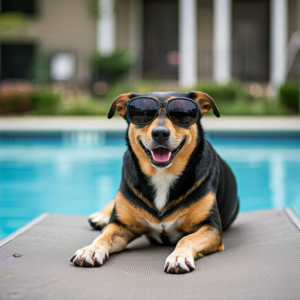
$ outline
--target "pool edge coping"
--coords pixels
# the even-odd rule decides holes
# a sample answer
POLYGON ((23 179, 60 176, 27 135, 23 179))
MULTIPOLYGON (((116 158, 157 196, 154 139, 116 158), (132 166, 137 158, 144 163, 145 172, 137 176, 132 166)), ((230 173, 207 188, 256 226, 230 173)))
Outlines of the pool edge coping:
POLYGON ((283 209, 287 215, 297 228, 300 232, 300 219, 299 217, 294 210, 290 207, 286 207, 283 209))
MULTIPOLYGON (((0 132, 86 132, 88 131, 93 132, 122 132, 126 131, 127 126, 123 119, 117 117, 115 120, 111 121, 104 117, 85 117, 81 116, 63 117, 9 117, 0 117, 0 132)), ((288 117, 284 116, 280 116, 276 117, 272 116, 225 116, 218 120, 213 117, 204 118, 201 123, 205 131, 209 133, 220 132, 267 132, 300 132, 300 116, 292 116, 288 117)))
POLYGON ((9 235, 0 241, 0 248, 6 244, 13 240, 24 233, 29 230, 36 225, 40 223, 49 217, 51 215, 48 213, 43 213, 26 224, 9 235))

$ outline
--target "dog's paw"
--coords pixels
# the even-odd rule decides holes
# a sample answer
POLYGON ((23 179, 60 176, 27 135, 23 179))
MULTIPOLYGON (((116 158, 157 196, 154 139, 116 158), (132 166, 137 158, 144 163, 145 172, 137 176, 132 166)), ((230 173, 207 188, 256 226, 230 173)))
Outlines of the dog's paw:
POLYGON ((195 265, 194 260, 192 256, 188 254, 187 255, 182 253, 176 253, 176 251, 174 251, 174 252, 170 254, 166 260, 164 267, 164 271, 167 273, 180 274, 187 273, 192 271, 195 269, 195 265))
POLYGON ((91 215, 90 214, 89 221, 90 225, 95 229, 98 230, 102 230, 108 223, 110 218, 111 217, 105 214, 100 211, 101 212, 97 212, 91 215))
POLYGON ((84 248, 77 250, 70 260, 70 262, 77 266, 82 267, 99 267, 103 265, 104 261, 108 259, 109 255, 108 252, 104 252, 104 251, 92 245, 91 245, 84 248))

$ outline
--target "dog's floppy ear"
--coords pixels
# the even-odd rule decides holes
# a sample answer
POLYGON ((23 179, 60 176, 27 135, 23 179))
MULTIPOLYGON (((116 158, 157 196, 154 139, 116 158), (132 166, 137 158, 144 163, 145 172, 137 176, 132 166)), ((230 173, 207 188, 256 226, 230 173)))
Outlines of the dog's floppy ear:
POLYGON ((114 116, 115 112, 116 108, 117 109, 120 116, 124 118, 124 117, 126 113, 126 104, 125 106, 126 101, 139 95, 132 93, 124 93, 126 94, 122 94, 115 98, 112 104, 108 113, 108 118, 110 119, 114 116))
POLYGON ((218 117, 220 117, 220 113, 218 108, 214 101, 208 94, 198 91, 191 91, 186 93, 189 99, 190 98, 191 98, 196 101, 200 104, 200 111, 202 116, 206 115, 212 107, 215 116, 218 117))

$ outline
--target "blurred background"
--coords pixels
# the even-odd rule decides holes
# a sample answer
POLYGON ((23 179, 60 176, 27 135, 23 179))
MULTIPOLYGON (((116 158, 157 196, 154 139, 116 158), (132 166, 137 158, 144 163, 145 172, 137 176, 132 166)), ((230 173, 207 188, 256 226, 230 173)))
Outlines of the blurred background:
POLYGON ((0 0, 0 239, 17 229, 41 213, 46 212, 73 214, 90 214, 102 207, 113 198, 120 182, 122 159, 125 148, 123 136, 125 126, 118 117, 108 122, 104 118, 113 99, 120 94, 131 91, 138 93, 173 90, 181 91, 200 90, 212 95, 225 119, 215 120, 210 114, 203 122, 208 138, 223 157, 229 162, 237 177, 242 212, 290 206, 300 215, 300 125, 299 121, 300 85, 300 0, 58 0, 0 0))
POLYGON ((74 0, 1 0, 0 31, 0 80, 1 114, 61 115, 106 114, 107 108, 114 96, 129 90, 142 91, 146 90, 197 89, 210 92, 220 103, 223 114, 259 114, 263 115, 276 114, 297 114, 299 110, 299 86, 300 60, 299 56, 300 36, 300 5, 298 0, 187 0, 74 0), (224 99, 238 104, 238 110, 223 104, 224 99), (9 99, 14 93, 14 105, 9 99), (268 103, 275 98, 279 101, 268 103))

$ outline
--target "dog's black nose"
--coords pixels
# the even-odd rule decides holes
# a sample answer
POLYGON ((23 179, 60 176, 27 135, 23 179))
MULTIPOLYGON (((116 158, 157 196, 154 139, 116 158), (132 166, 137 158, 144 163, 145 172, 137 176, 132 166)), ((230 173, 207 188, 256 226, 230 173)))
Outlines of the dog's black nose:
POLYGON ((157 126, 159 127, 155 127, 152 131, 152 137, 157 143, 162 144, 169 138, 170 134, 170 132, 168 128, 161 126, 157 126))

